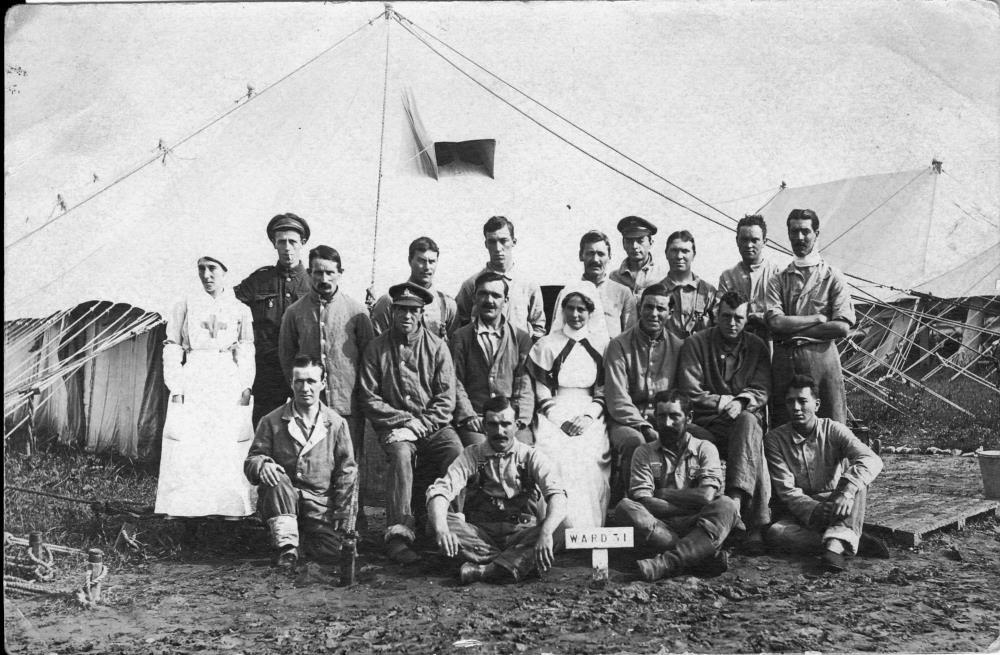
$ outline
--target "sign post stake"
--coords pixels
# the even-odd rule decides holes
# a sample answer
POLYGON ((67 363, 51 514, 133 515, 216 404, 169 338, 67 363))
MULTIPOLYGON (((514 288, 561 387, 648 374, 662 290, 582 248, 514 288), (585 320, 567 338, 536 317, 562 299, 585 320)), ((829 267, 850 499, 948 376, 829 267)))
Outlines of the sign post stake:
POLYGON ((634 531, 632 527, 622 527, 618 528, 570 528, 565 531, 566 549, 592 549, 592 569, 591 586, 599 588, 606 586, 609 577, 608 570, 608 548, 629 548, 634 547, 634 531))

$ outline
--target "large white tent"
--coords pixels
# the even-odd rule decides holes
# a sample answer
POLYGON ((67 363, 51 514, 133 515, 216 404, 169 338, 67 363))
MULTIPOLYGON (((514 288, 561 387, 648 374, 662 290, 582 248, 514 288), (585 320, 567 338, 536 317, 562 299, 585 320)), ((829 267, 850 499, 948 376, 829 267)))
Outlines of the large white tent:
MULTIPOLYGON (((561 284, 579 274, 576 240, 588 228, 610 233, 621 216, 639 213, 660 225, 657 256, 669 231, 689 228, 697 237, 696 271, 711 282, 737 258, 731 231, 735 218, 766 205, 774 208, 812 188, 834 217, 827 239, 862 221, 830 254, 844 269, 878 283, 932 289, 967 257, 985 271, 995 270, 1000 179, 1000 25, 996 5, 983 0, 957 2, 834 2, 398 3, 385 15, 378 4, 276 3, 53 5, 15 7, 5 23, 5 108, 4 305, 6 318, 51 317, 7 325, 5 360, 5 424, 23 425, 33 388, 43 390, 34 407, 72 397, 55 424, 72 425, 77 403, 86 415, 87 446, 98 447, 112 433, 119 453, 153 452, 163 408, 155 336, 132 337, 151 328, 161 313, 198 286, 194 261, 210 253, 229 263, 232 283, 275 259, 263 229, 271 215, 291 210, 311 221, 314 244, 333 244, 345 258, 345 291, 360 299, 371 284, 377 294, 406 275, 406 244, 419 235, 431 235, 442 248, 437 284, 451 293, 484 262, 480 225, 492 214, 506 214, 517 223, 517 267, 542 284, 561 284), (898 181, 934 158, 943 160, 953 205, 940 203, 941 176, 920 179, 946 227, 891 211, 898 181), (487 167, 443 165, 432 175, 435 144, 480 140, 491 159, 487 167), (133 352, 128 380, 120 380, 118 345, 133 352), (937 258, 931 233, 948 248, 937 258), (917 276, 911 249, 918 244, 921 263, 917 276)), ((769 213, 772 239, 783 245, 782 209, 769 213)))
POLYGON ((687 227, 700 239, 696 270, 711 280, 736 258, 731 234, 598 163, 567 143, 572 142, 647 185, 725 224, 731 221, 588 137, 462 59, 457 50, 650 169, 735 217, 762 205, 782 180, 798 186, 858 175, 910 169, 939 158, 986 215, 997 216, 999 23, 994 3, 970 2, 781 4, 741 2, 396 4, 396 10, 452 48, 427 38, 441 53, 566 140, 561 140, 478 86, 395 21, 380 19, 365 27, 381 5, 296 3, 25 6, 9 11, 6 22, 5 215, 5 309, 8 317, 41 316, 91 298, 129 302, 160 313, 197 283, 193 262, 206 251, 228 259, 234 280, 274 259, 262 227, 275 212, 294 211, 312 221, 315 243, 331 243, 345 254, 345 289, 359 298, 369 284, 374 252, 377 291, 405 275, 405 244, 426 233, 443 246, 439 284, 452 290, 483 262, 480 225, 490 214, 507 214, 518 224, 518 265, 542 283, 560 283, 577 272, 575 238, 590 227, 613 233, 615 221, 628 213, 651 217, 666 232, 687 227), (435 140, 496 139, 495 177, 472 174, 433 177, 423 174, 402 98, 411 92, 426 129, 435 140), (373 252, 380 161, 378 244, 373 252), (180 141, 231 109, 231 113, 179 145, 180 141), (158 160, 110 187, 114 181, 159 155, 158 160), (362 25, 360 32, 313 60, 362 25), (379 148, 385 92, 384 146, 379 148))

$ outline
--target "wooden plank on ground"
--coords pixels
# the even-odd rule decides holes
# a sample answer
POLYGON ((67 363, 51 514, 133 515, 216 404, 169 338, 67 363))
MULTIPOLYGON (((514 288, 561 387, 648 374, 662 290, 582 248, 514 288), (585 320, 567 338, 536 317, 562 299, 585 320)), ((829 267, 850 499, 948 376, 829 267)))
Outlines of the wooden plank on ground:
POLYGON ((991 512, 1000 516, 1000 501, 974 497, 935 493, 910 492, 899 496, 882 495, 867 508, 865 529, 886 532, 892 537, 907 545, 916 546, 929 533, 946 527, 955 526, 961 531, 968 519, 991 512))

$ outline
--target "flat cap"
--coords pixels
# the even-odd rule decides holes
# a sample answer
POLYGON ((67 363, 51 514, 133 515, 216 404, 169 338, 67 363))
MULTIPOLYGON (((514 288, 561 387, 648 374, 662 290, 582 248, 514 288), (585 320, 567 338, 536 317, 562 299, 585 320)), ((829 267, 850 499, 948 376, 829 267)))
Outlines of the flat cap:
POLYGON ((657 231, 657 227, 649 221, 637 216, 627 216, 619 221, 617 225, 618 231, 625 237, 638 237, 655 235, 657 231))
POLYGON ((299 232, 302 237, 303 243, 309 239, 311 232, 308 223, 303 219, 292 213, 287 213, 274 216, 267 225, 266 231, 269 239, 273 241, 275 232, 281 230, 293 230, 299 232))
POLYGON ((433 296, 431 292, 424 288, 414 283, 408 281, 393 286, 389 288, 389 294, 394 305, 418 307, 422 307, 433 302, 433 296))

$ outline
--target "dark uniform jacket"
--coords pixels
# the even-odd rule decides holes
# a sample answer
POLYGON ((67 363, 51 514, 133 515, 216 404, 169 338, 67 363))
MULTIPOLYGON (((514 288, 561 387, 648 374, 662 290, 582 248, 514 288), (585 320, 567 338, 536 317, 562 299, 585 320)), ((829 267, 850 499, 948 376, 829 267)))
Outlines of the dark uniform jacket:
POLYGON ((278 265, 265 266, 258 269, 233 289, 237 299, 250 307, 253 321, 254 339, 257 360, 272 360, 277 366, 279 335, 282 316, 289 306, 310 292, 309 275, 300 263, 290 268, 284 268, 278 265))

